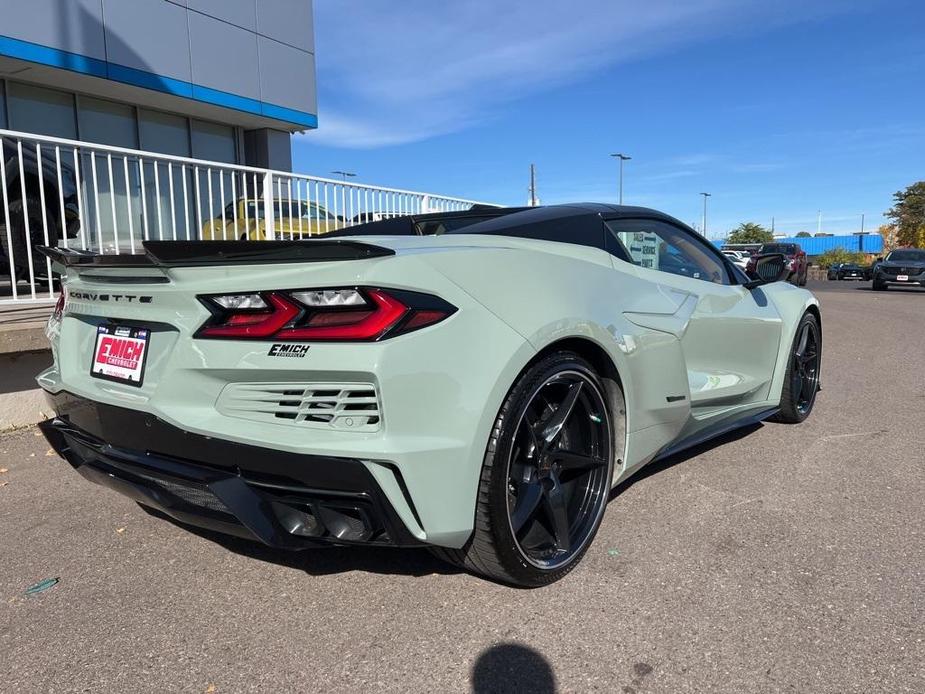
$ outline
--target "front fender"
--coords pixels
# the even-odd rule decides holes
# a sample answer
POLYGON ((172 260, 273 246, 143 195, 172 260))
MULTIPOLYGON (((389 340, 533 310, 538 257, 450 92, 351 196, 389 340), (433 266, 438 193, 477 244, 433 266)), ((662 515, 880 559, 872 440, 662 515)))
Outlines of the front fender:
POLYGON ((776 402, 780 401, 786 369, 797 327, 804 314, 812 308, 819 312, 820 320, 820 338, 823 332, 820 303, 816 297, 810 291, 784 283, 779 282, 763 286, 762 289, 769 300, 773 302, 782 318, 782 331, 778 354, 769 393, 769 401, 776 402))

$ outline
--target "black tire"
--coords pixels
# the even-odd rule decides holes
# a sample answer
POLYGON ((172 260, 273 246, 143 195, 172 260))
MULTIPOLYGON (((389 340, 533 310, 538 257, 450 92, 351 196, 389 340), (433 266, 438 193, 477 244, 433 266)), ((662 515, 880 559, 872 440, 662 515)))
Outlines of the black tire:
POLYGON ((883 282, 879 282, 875 279, 872 284, 872 289, 875 291, 884 291, 887 289, 887 285, 883 282))
POLYGON ((786 423, 799 423, 804 421, 811 412, 819 389, 822 351, 822 334, 818 320, 813 313, 806 312, 798 325, 788 360, 785 373, 779 412, 775 417, 775 421, 786 423))
POLYGON ((437 557, 501 582, 522 587, 537 587, 553 583, 568 574, 581 560, 599 528, 610 492, 615 458, 611 406, 603 380, 584 359, 569 351, 552 353, 524 371, 509 392, 497 416, 484 457, 477 496, 473 534, 462 549, 431 548, 437 557), (557 395, 562 394, 562 400, 553 408, 557 395))
POLYGON ((45 257, 34 248, 39 245, 57 246, 59 239, 58 225, 55 217, 49 213, 45 215, 48 222, 48 235, 47 244, 45 239, 41 201, 34 198, 27 198, 25 208, 28 213, 29 231, 28 249, 23 200, 19 199, 9 202, 9 211, 11 239, 11 253, 15 279, 28 282, 30 278, 29 260, 31 252, 32 277, 38 281, 47 277, 48 268, 45 257))

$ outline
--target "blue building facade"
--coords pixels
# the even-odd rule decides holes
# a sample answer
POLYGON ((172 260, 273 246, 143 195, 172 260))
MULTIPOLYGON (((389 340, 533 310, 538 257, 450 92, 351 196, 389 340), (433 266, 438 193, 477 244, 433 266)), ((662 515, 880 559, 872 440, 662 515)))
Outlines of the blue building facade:
POLYGON ((2 128, 189 156, 208 155, 226 161, 285 169, 292 165, 289 150, 290 133, 317 127, 313 15, 312 0, 30 0, 0 0, 0 122, 2 128), (116 126, 97 131, 86 123, 99 112, 116 126), (150 132, 166 133, 161 120, 176 134, 175 141, 158 141, 150 132), (197 152, 196 139, 215 143, 211 150, 197 152))

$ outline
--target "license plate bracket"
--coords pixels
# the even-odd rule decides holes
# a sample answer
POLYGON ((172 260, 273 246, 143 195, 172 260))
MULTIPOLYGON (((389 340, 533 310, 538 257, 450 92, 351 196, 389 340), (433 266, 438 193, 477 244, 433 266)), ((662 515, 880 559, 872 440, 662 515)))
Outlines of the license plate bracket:
POLYGON ((105 323, 98 326, 90 368, 90 375, 93 377, 136 387, 142 387, 151 330, 144 328, 105 323))

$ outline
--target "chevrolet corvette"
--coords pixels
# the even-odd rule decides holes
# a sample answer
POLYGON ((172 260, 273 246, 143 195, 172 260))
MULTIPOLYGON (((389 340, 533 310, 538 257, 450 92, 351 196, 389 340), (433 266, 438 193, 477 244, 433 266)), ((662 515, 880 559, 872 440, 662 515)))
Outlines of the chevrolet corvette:
POLYGON ((655 210, 589 203, 533 208, 503 208, 405 217, 361 224, 332 238, 297 241, 146 242, 141 255, 97 255, 58 248, 42 248, 63 275, 62 296, 47 326, 55 363, 37 377, 56 414, 40 426, 54 449, 82 475, 180 522, 296 550, 331 544, 425 546, 444 559, 500 582, 532 587, 554 583, 577 565, 598 532, 612 488, 648 464, 745 425, 769 419, 798 424, 811 413, 819 386, 823 337, 819 304, 810 292, 784 282, 790 269, 783 255, 761 255, 748 275, 689 227, 655 210))

